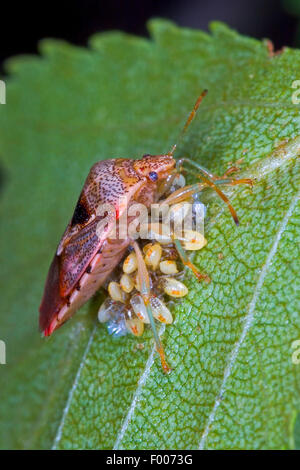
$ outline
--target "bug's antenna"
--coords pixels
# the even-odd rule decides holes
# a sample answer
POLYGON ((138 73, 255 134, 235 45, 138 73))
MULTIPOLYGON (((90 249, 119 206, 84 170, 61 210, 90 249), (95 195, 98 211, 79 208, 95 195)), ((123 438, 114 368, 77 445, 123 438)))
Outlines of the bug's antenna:
MULTIPOLYGON (((197 100, 192 110, 189 115, 187 120, 181 132, 179 138, 179 142, 185 133, 188 127, 194 118, 201 103, 204 97, 207 95, 208 91, 206 88, 200 95, 197 100)), ((170 152, 168 154, 169 156, 173 156, 177 146, 177 144, 175 144, 172 148, 170 152)))

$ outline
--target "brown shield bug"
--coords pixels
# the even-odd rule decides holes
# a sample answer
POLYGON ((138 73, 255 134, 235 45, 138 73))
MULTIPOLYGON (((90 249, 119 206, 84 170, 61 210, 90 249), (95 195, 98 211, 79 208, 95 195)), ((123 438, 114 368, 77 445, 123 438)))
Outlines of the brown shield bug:
MULTIPOLYGON (((162 293, 171 297, 181 297, 187 294, 187 289, 177 277, 178 269, 176 258, 179 257, 183 265, 191 269, 198 279, 209 281, 208 276, 200 273, 187 256, 186 250, 199 250, 207 243, 204 237, 192 230, 186 232, 180 239, 174 231, 170 234, 170 240, 164 241, 160 238, 162 225, 161 220, 150 225, 150 239, 155 242, 147 243, 142 249, 136 239, 132 238, 127 231, 123 237, 118 236, 121 227, 117 226, 117 234, 112 236, 113 221, 117 223, 122 217, 129 218, 126 213, 133 203, 143 204, 149 212, 152 204, 157 203, 161 206, 176 207, 173 223, 179 217, 176 212, 178 207, 184 210, 183 203, 190 200, 206 188, 213 188, 227 205, 237 225, 237 216, 227 197, 220 189, 220 185, 253 184, 250 179, 234 179, 228 176, 238 169, 232 166, 222 177, 217 177, 198 164, 188 159, 182 159, 176 163, 174 157, 175 145, 169 153, 162 155, 144 155, 140 160, 133 160, 120 158, 98 162, 91 168, 80 195, 72 217, 61 239, 50 267, 40 308, 40 328, 46 337, 50 335, 73 315, 102 285, 106 285, 110 298, 105 301, 99 312, 99 321, 107 321, 110 317, 122 312, 127 329, 137 336, 143 333, 144 323, 150 323, 163 368, 166 373, 170 370, 166 362, 163 348, 156 329, 155 319, 164 323, 172 323, 172 316, 162 299, 162 293), (181 172, 184 161, 198 169, 200 182, 186 186, 181 172), (114 217, 99 216, 99 207, 108 205, 114 209, 114 217), (125 258, 119 281, 108 280, 125 258), (128 254, 129 247, 133 250, 128 254)), ((198 99, 183 129, 183 134, 192 120, 206 92, 205 90, 198 99)))

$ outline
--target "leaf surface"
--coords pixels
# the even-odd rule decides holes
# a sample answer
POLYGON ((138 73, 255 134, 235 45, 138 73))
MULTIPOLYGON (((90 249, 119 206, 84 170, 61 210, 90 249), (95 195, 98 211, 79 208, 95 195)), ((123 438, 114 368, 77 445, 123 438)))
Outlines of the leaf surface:
POLYGON ((292 362, 292 342, 300 338, 299 293, 299 195, 300 107, 292 103, 293 81, 299 79, 300 51, 287 49, 280 55, 270 57, 265 43, 241 36, 219 23, 212 24, 211 34, 178 28, 171 23, 157 20, 150 24, 152 39, 146 40, 115 32, 93 36, 86 50, 59 41, 45 40, 40 45, 41 56, 12 58, 8 64, 7 105, 0 107, 0 155, 5 178, 1 196, 2 230, 1 254, 3 258, 0 336, 7 344, 7 365, 0 368, 0 445, 4 448, 85 448, 164 449, 293 448, 295 415, 299 412, 300 366, 292 362), (254 188, 236 187, 226 191, 239 215, 240 227, 235 227, 227 211, 213 193, 203 195, 208 207, 206 231, 208 246, 195 256, 194 262, 213 279, 210 284, 199 284, 187 273, 188 296, 174 307, 174 324, 160 331, 173 372, 167 376, 162 373, 150 331, 141 338, 113 338, 95 321, 100 299, 97 295, 67 324, 46 342, 37 334, 37 311, 47 270, 55 247, 72 211, 89 168, 97 160, 116 157, 138 157, 146 153, 157 154, 166 152, 176 141, 185 117, 203 88, 209 88, 209 94, 177 152, 177 156, 189 156, 220 176, 232 162, 239 162, 242 176, 254 178, 254 188))

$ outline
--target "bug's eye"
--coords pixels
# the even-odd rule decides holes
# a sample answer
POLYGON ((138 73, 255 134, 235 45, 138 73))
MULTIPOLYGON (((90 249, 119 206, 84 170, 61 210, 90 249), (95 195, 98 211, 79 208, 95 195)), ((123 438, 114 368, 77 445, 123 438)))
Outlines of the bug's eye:
POLYGON ((150 180, 154 182, 157 181, 158 177, 158 174, 156 172, 152 171, 149 173, 149 176, 150 180))

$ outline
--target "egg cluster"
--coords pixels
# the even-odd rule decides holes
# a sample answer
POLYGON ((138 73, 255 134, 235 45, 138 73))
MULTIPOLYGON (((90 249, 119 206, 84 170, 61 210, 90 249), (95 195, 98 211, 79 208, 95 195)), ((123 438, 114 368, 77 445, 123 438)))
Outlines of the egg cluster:
MULTIPOLYGON (((98 318, 101 323, 107 322, 108 331, 116 336, 122 336, 129 332, 136 336, 141 336, 144 331, 144 326, 150 322, 145 304, 141 294, 141 288, 138 273, 138 262, 136 254, 133 250, 128 254, 119 270, 113 274, 113 278, 108 281, 104 287, 108 291, 108 296, 99 309, 98 318)), ((144 261, 149 274, 151 289, 151 295, 150 304, 154 318, 159 322, 170 325, 173 321, 172 315, 166 304, 170 299, 185 297, 188 293, 188 289, 182 281, 184 274, 183 264, 171 239, 161 235, 165 228, 160 224, 152 224, 150 234, 151 242, 145 240, 142 249, 144 261)), ((186 230, 180 238, 181 246, 187 251, 198 251, 208 243, 202 234, 193 230, 186 230)), ((183 202, 172 207, 173 218, 180 213, 186 215, 183 202)))

